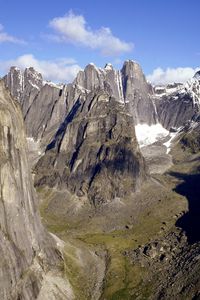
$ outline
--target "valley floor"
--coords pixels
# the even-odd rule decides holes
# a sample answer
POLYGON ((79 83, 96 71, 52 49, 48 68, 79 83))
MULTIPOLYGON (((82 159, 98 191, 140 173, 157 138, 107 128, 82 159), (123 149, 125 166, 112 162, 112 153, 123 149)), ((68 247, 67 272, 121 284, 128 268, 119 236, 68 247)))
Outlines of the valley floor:
POLYGON ((200 259, 199 255, 200 245, 200 238, 198 229, 200 225, 198 201, 200 197, 198 185, 200 175, 198 171, 200 155, 194 155, 179 148, 180 146, 174 147, 170 154, 166 156, 166 148, 161 144, 157 143, 142 150, 147 159, 152 177, 143 186, 141 191, 129 196, 123 201, 117 199, 112 203, 105 205, 100 209, 95 210, 87 204, 86 200, 72 197, 67 191, 59 191, 55 189, 41 188, 37 190, 39 195, 42 220, 47 229, 62 240, 64 253, 63 266, 63 272, 68 278, 73 288, 77 299, 105 299, 109 300, 128 299, 198 299, 200 288, 200 259))

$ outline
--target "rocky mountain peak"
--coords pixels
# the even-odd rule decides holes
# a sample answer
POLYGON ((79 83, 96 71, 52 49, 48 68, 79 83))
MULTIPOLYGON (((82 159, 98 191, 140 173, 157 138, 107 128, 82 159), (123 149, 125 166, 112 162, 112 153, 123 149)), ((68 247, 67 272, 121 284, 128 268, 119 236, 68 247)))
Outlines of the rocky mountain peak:
POLYGON ((132 60, 126 60, 123 65, 122 69, 126 70, 126 73, 129 73, 130 75, 134 75, 134 73, 140 73, 138 72, 142 73, 142 70, 140 66, 136 61, 132 60))
POLYGON ((42 88, 43 84, 43 79, 41 73, 37 72, 33 67, 28 67, 30 68, 26 68, 24 72, 24 79, 25 85, 27 84, 31 84, 32 86, 37 88, 40 89, 42 88))
POLYGON ((8 73, 4 78, 5 83, 7 87, 8 87, 10 91, 12 96, 16 99, 20 101, 24 88, 24 78, 23 73, 20 69, 15 66, 12 66, 9 71, 8 73))
POLYGON ((121 72, 123 78, 125 82, 127 78, 132 81, 135 86, 135 88, 140 87, 143 85, 148 86, 147 82, 140 65, 136 62, 132 60, 128 60, 124 62, 121 72))
POLYGON ((77 99, 73 106, 66 116, 64 121, 48 146, 45 154, 39 161, 36 167, 36 185, 41 185, 45 184, 51 187, 58 186, 62 189, 66 189, 73 195, 80 198, 85 198, 96 207, 132 193, 140 187, 141 183, 146 177, 146 169, 144 161, 139 149, 135 134, 133 117, 127 112, 125 106, 118 102, 105 91, 96 90, 89 94, 83 95, 77 99), (60 174, 57 178, 56 174, 60 174))
POLYGON ((18 68, 14 66, 12 66, 9 71, 8 73, 4 78, 5 85, 10 89, 11 95, 21 103, 23 102, 22 100, 25 93, 26 95, 28 89, 30 94, 30 89, 35 89, 39 90, 42 88, 43 84, 43 80, 42 75, 38 72, 32 67, 28 68, 26 68, 24 72, 22 71, 18 68))
POLYGON ((66 112, 72 107, 79 96, 91 93, 96 95, 101 91, 105 93, 119 103, 123 104, 126 108, 127 112, 133 116, 135 123, 143 123, 152 124, 156 123, 156 116, 155 107, 149 95, 151 90, 145 78, 139 65, 135 62, 130 60, 125 62, 122 70, 115 70, 110 63, 106 64, 105 68, 98 68, 92 63, 88 64, 85 69, 79 72, 73 83, 65 86, 60 86, 47 82, 43 81, 42 75, 32 67, 28 68, 23 72, 14 67, 10 69, 9 73, 3 78, 11 93, 21 104, 26 126, 28 136, 37 140, 42 137, 46 139, 46 132, 48 137, 48 141, 51 139, 50 132, 56 129, 63 120, 66 112))
POLYGON ((111 63, 107 63, 104 68, 104 70, 108 71, 112 71, 113 69, 113 67, 111 63))
POLYGON ((84 70, 79 72, 75 80, 74 79, 74 83, 85 89, 90 91, 100 87, 102 87, 103 82, 103 78, 101 73, 99 69, 92 63, 91 63, 87 65, 84 70))
MULTIPOLYGON (((183 136, 181 144, 185 147, 190 147, 194 152, 199 150, 199 127, 200 95, 200 70, 185 84, 172 84, 153 88, 147 82, 139 64, 129 59, 124 64, 121 70, 116 70, 108 63, 102 70, 91 63, 84 70, 79 72, 73 83, 63 86, 43 82, 42 75, 33 68, 28 68, 23 72, 13 66, 4 78, 4 82, 21 105, 28 139, 32 143, 28 153, 35 147, 37 157, 33 164, 35 185, 40 193, 45 222, 49 223, 51 228, 61 230, 61 239, 69 234, 72 219, 73 240, 78 226, 83 227, 84 237, 85 242, 88 235, 91 240, 92 234, 86 234, 89 227, 95 230, 95 245, 98 237, 105 243, 104 234, 106 230, 113 236, 106 235, 112 248, 108 249, 109 256, 105 258, 106 264, 110 255, 119 250, 120 260, 123 252, 126 257, 125 265, 127 274, 127 258, 133 257, 133 262, 142 262, 142 268, 151 266, 150 273, 163 266, 167 271, 165 281, 171 287, 171 279, 176 279, 172 273, 179 269, 180 261, 188 262, 188 255, 181 250, 186 246, 185 237, 177 249, 181 236, 167 236, 154 242, 147 242, 150 238, 147 228, 156 225, 159 237, 165 229, 172 228, 170 222, 175 218, 173 207, 176 203, 175 190, 168 196, 168 185, 170 173, 149 180, 148 165, 155 164, 156 168, 153 172, 163 172, 163 167, 158 171, 158 164, 166 158, 165 149, 173 140, 167 140, 173 129, 173 134, 180 133, 179 128, 184 132, 187 122, 190 136, 183 136), (152 132, 148 127, 159 133, 158 143, 151 142, 150 149, 143 142, 143 149, 138 145, 139 137, 137 130, 142 137, 145 131, 152 137, 152 132), (124 252, 118 246, 121 240, 119 236, 125 230, 122 244, 127 248, 126 241, 130 231, 131 243, 134 235, 134 246, 139 245, 136 251, 124 252), (105 211, 107 220, 102 226, 103 234, 98 235, 98 224, 104 222, 105 211), (182 255, 172 269, 172 259, 180 254, 179 249, 182 255), (146 227, 138 221, 140 211, 144 223, 146 227), (129 207, 133 207, 133 214, 129 211, 129 207), (155 208, 159 211, 157 220, 155 208), (106 229, 108 222, 111 229, 106 229), (170 211, 162 212, 169 207, 170 211), (99 223, 95 223, 96 215, 99 223), (139 226, 142 231, 137 232, 139 226)), ((74 295, 68 286, 63 293, 62 286, 66 287, 66 281, 59 287, 60 277, 56 283, 58 269, 50 278, 54 284, 49 283, 44 291, 45 279, 50 260, 54 266, 60 261, 54 248, 54 243, 42 226, 37 211, 37 205, 27 158, 26 141, 20 106, 0 83, 0 154, 1 158, 0 169, 0 253, 3 262, 0 274, 0 299, 66 299, 85 299, 74 295), (49 290, 53 285, 53 296, 49 295, 49 290)), ((71 246, 64 247, 64 270, 80 260, 85 269, 85 258, 80 251, 71 265, 67 251, 72 255, 71 246)), ((196 258, 190 268, 180 273, 181 283, 179 287, 184 292, 182 279, 190 269, 192 276, 198 274, 199 266, 193 273, 193 265, 197 266, 196 258)), ((119 270, 117 262, 116 274, 112 272, 114 280, 118 278, 119 270)), ((105 265, 105 278, 101 281, 106 283, 108 272, 105 265)), ((93 270, 89 264, 90 277, 95 277, 93 270)), ((194 256, 198 258, 199 246, 194 252, 194 256)), ((192 158, 192 162, 199 160, 196 154, 192 158)), ((178 208, 184 214, 185 205, 178 208)), ((98 249, 97 256, 105 256, 98 249)), ((105 287, 100 285, 100 292, 105 287)), ((170 183, 170 189, 174 184, 170 183)), ((91 299, 99 299, 95 296, 91 299)))

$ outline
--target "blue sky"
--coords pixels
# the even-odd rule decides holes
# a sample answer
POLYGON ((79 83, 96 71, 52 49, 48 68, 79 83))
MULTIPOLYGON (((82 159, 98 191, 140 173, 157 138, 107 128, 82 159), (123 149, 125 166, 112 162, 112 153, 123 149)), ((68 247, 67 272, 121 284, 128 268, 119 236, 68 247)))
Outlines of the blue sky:
POLYGON ((42 72, 46 78, 58 81, 70 81, 78 70, 91 62, 102 68, 106 62, 110 62, 117 68, 121 68, 124 60, 131 59, 138 61, 142 67, 149 80, 156 82, 175 81, 186 81, 200 65, 200 49, 199 26, 200 0, 128 0, 120 1, 108 0, 94 1, 84 0, 30 1, 20 0, 16 1, 0 0, 0 74, 4 74, 11 64, 15 64, 22 68, 31 64, 42 72))

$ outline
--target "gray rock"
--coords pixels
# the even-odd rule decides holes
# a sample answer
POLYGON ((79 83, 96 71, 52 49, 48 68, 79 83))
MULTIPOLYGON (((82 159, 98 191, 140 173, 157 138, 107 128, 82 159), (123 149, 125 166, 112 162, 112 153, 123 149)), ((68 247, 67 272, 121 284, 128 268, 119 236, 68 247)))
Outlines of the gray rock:
POLYGON ((108 94, 116 99, 116 101, 127 104, 127 108, 134 118, 135 124, 140 123, 155 124, 157 120, 155 106, 151 98, 153 90, 150 84, 148 84, 142 71, 140 65, 130 60, 125 62, 121 71, 115 71, 111 64, 107 64, 104 69, 98 69, 95 65, 91 64, 86 67, 84 71, 80 71, 77 77, 74 82, 78 85, 89 91, 93 91, 98 88, 102 89, 108 93, 108 94))
POLYGON ((128 114, 124 105, 120 103, 103 91, 100 90, 86 95, 81 95, 77 100, 57 132, 53 140, 48 146, 45 154, 39 161, 36 167, 36 172, 35 179, 36 185, 60 186, 62 188, 66 188, 80 197, 84 196, 88 197, 89 201, 96 206, 112 200, 117 197, 123 197, 139 188, 140 184, 146 178, 146 167, 137 142, 134 129, 134 122, 132 116, 128 114))
MULTIPOLYGON (((162 90, 162 94, 158 94, 154 97, 154 101, 157 109, 158 121, 162 124, 164 128, 168 129, 173 128, 178 128, 182 126, 185 126, 188 122, 197 120, 199 115, 200 109, 200 84, 198 80, 194 77, 185 84, 174 84, 168 85, 162 90)), ((157 87, 155 90, 157 91, 157 87)))
POLYGON ((156 109, 151 96, 153 92, 151 85, 147 83, 147 82, 141 68, 137 63, 130 60, 125 62, 121 71, 123 88, 125 101, 129 108, 129 110, 133 116, 136 124, 141 123, 145 123, 149 125, 155 124, 157 121, 156 109))
POLYGON ((43 81, 42 75, 36 71, 32 67, 28 68, 23 72, 16 68, 17 67, 12 67, 9 72, 4 78, 4 81, 11 93, 15 98, 21 105, 26 127, 27 135, 32 138, 36 141, 40 140, 42 145, 43 143, 45 146, 55 133, 60 124, 65 116, 67 102, 66 104, 67 91, 65 86, 51 84, 43 81))
POLYGON ((188 244, 186 234, 179 229, 175 230, 145 245, 134 250, 129 250, 124 253, 134 264, 138 264, 142 267, 146 269, 146 273, 139 287, 139 292, 134 288, 133 297, 135 299, 141 299, 140 293, 150 287, 150 294, 148 295, 148 299, 196 299, 195 295, 199 295, 200 281, 199 270, 200 272, 200 262, 199 257, 200 243, 188 244))
POLYGON ((14 67, 11 67, 9 72, 8 73, 4 78, 4 81, 6 86, 10 91, 12 96, 16 99, 17 99, 21 104, 23 95, 24 87, 24 77, 22 71, 16 67, 12 66, 14 67))
MULTIPOLYGON (((25 300, 36 299, 39 295, 40 291, 48 283, 45 283, 50 276, 49 270, 54 271, 58 277, 60 276, 56 266, 60 261, 58 254, 59 252, 55 250, 55 242, 42 226, 38 213, 37 200, 33 186, 27 158, 27 147, 23 119, 19 105, 16 101, 13 101, 10 95, 6 90, 3 82, 0 80, 0 258, 0 299, 4 300, 11 299, 9 300, 21 299, 25 300)), ((73 299, 66 294, 60 292, 63 288, 57 279, 51 279, 53 288, 50 285, 48 291, 44 297, 39 299, 58 299, 57 296, 61 299, 73 299)))

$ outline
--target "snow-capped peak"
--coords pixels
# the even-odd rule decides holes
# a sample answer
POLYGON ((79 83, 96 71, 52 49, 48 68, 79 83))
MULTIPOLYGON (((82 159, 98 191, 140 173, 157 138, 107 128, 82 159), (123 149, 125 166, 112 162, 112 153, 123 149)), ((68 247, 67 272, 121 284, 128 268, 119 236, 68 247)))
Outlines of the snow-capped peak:
POLYGON ((194 76, 194 78, 198 80, 199 82, 200 80, 200 70, 196 72, 194 76))
POLYGON ((110 71, 113 70, 113 67, 111 63, 107 63, 104 68, 106 71, 110 71))

